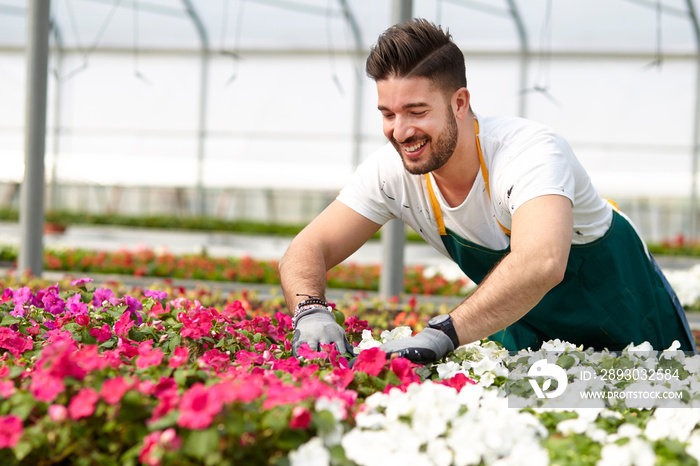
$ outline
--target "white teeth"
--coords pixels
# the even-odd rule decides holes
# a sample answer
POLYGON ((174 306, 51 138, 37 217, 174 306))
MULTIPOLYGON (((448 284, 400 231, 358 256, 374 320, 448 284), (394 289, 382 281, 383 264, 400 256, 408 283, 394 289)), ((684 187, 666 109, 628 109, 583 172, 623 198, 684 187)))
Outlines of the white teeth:
POLYGON ((422 147, 424 144, 425 146, 425 141, 423 141, 421 142, 411 146, 406 146, 404 147, 407 152, 412 152, 416 151, 422 147))

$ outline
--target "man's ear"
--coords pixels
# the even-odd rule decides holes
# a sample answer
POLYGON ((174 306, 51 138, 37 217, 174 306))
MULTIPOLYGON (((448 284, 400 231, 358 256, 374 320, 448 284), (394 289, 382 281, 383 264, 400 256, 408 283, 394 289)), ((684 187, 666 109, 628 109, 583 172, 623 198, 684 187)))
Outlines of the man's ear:
POLYGON ((452 97, 451 102, 453 112, 456 118, 465 118, 469 114, 470 106, 470 94, 466 87, 462 87, 455 92, 452 97))

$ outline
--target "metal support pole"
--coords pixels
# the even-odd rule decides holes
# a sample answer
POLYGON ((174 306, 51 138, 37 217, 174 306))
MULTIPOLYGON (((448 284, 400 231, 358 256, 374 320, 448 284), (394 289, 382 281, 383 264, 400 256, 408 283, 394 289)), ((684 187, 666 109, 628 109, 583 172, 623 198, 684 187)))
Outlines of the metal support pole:
MULTIPOLYGON (((404 268, 405 226, 401 220, 396 219, 390 221, 383 226, 382 231, 382 269, 380 279, 380 295, 385 298, 399 296, 403 292, 404 268)), ((402 23, 411 19, 412 15, 412 0, 393 0, 392 9, 392 18, 394 24, 402 23)))
POLYGON ((518 104, 518 116, 525 118, 527 114, 527 97, 525 91, 527 84, 530 54, 528 41, 527 32, 516 4, 514 0, 508 0, 509 11, 517 30, 520 43, 520 92, 518 104))
POLYGON ((696 12, 692 0, 687 0, 688 11, 691 22, 692 28, 695 34, 696 44, 696 81, 695 102, 693 126, 693 135, 691 181, 691 188, 689 212, 689 237, 691 240, 696 239, 698 234, 697 217, 697 201, 698 193, 697 182, 700 151, 700 26, 696 12))
POLYGON ((44 165, 46 122, 48 58, 49 52, 50 8, 50 0, 30 0, 28 9, 27 24, 26 64, 25 153, 25 169, 20 198, 20 247, 18 261, 19 272, 31 271, 34 275, 39 276, 43 273, 44 178, 45 169, 44 165))
POLYGON ((208 83, 210 55, 208 37, 204 24, 199 16, 190 0, 182 0, 188 14, 192 20, 196 28, 201 44, 200 83, 199 94, 197 156, 196 205, 196 211, 199 216, 204 216, 206 213, 206 201, 204 192, 203 173, 203 168, 205 152, 206 132, 206 121, 208 94, 208 83))

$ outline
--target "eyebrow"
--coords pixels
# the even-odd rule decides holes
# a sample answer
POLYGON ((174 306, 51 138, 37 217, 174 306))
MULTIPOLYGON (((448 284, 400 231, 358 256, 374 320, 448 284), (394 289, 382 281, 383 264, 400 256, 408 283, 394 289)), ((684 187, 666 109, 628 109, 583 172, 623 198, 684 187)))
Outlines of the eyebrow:
MULTIPOLYGON (((411 103, 405 104, 402 108, 403 110, 412 108, 421 107, 425 107, 430 106, 426 103, 422 102, 417 102, 415 103, 411 103)), ((388 108, 382 105, 378 105, 378 110, 383 111, 390 111, 388 108)))

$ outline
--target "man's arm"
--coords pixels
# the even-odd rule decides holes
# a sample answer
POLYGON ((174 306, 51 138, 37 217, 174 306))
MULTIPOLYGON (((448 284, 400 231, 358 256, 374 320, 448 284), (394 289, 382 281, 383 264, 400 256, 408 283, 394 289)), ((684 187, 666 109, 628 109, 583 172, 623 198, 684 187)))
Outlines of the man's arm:
POLYGON ((326 272, 352 254, 378 231, 381 225, 367 219, 336 199, 293 240, 281 261, 279 267, 282 287, 288 308, 292 311, 297 304, 306 298, 298 295, 325 296, 326 282, 326 272))
POLYGON ((334 201, 294 239, 280 263, 281 284, 289 310, 294 310, 294 336, 292 342, 293 355, 298 355, 299 348, 306 342, 314 351, 322 344, 334 344, 341 353, 354 351, 345 335, 343 328, 338 325, 332 315, 325 306, 326 272, 345 259, 369 239, 382 226, 367 219, 339 201, 334 201), (296 312, 297 305, 310 298, 296 312))
POLYGON ((548 291, 562 281, 566 269, 573 233, 573 216, 571 202, 568 198, 558 195, 548 195, 531 199, 514 212, 511 228, 511 251, 489 274, 469 298, 452 311, 451 315, 460 343, 464 344, 484 338, 504 328, 520 319, 538 303, 548 291))

